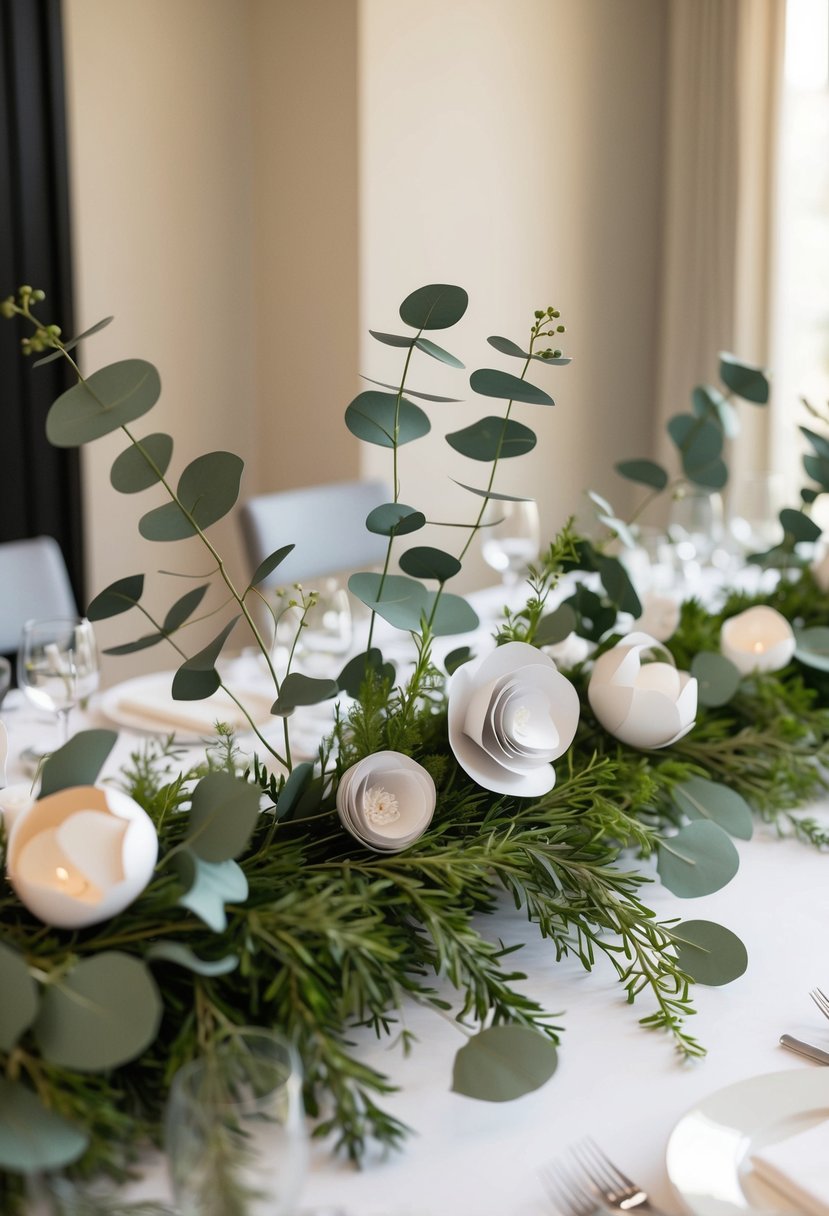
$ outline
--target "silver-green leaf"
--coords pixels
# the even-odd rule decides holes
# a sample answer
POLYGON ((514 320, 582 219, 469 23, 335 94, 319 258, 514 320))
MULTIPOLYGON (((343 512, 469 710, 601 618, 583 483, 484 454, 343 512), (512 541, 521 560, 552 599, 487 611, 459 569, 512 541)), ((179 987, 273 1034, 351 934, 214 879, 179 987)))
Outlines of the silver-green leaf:
POLYGON ((549 1038, 532 1029, 516 1025, 499 1025, 484 1029, 469 1039, 456 1055, 451 1091, 480 1100, 494 1102, 511 1101, 537 1089, 553 1075, 557 1066, 557 1049, 549 1038))

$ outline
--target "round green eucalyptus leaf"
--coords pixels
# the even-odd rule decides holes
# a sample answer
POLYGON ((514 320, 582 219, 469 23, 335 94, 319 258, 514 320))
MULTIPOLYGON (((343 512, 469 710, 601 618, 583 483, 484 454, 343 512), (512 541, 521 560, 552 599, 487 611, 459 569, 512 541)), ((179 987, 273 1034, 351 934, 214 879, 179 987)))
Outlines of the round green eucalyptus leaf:
MULTIPOLYGON (((457 403, 460 399, 416 391, 406 386, 406 392, 409 397, 414 397, 418 399, 436 403, 457 403)), ((366 376, 361 376, 361 378, 381 388, 390 390, 396 394, 399 390, 399 386, 383 382, 378 381, 366 376)))
POLYGON ((219 688, 221 681, 215 669, 216 662, 227 639, 240 618, 237 614, 223 628, 216 637, 201 650, 184 662, 175 673, 171 689, 174 700, 200 700, 208 698, 219 688))
POLYGON ((161 961, 170 962, 195 974, 206 977, 215 977, 231 973, 238 967, 239 957, 230 953, 219 959, 207 960, 200 958, 187 946, 179 942, 171 940, 155 940, 147 951, 145 957, 148 962, 161 961))
POLYGON ((389 536, 400 536, 415 532, 425 526, 426 520, 425 515, 416 509, 402 503, 385 503, 373 509, 366 518, 366 529, 375 534, 389 536))
POLYGON ((350 576, 348 584, 349 590, 365 604, 395 627, 409 631, 418 629, 428 600, 428 592, 424 585, 406 576, 398 575, 381 575, 375 572, 361 572, 350 576))
POLYGON ((829 628, 821 626, 795 630, 796 646, 794 657, 803 664, 816 670, 829 671, 829 628))
POLYGON ((703 920, 689 920, 676 925, 670 930, 677 947, 677 960, 680 968, 698 983, 708 986, 722 986, 739 978, 747 970, 748 956, 744 944, 732 931, 714 922, 703 920))
POLYGON ((734 438, 738 435, 740 428, 737 412, 732 405, 716 387, 705 385, 694 387, 692 394, 692 410, 697 417, 708 417, 714 420, 721 428, 726 438, 734 438))
POLYGON ((549 394, 520 378, 497 369, 484 369, 475 370, 470 377, 470 387, 477 393, 481 395, 532 404, 551 406, 555 404, 549 394))
POLYGON ((465 365, 458 358, 428 339, 420 337, 415 341, 415 347, 441 363, 454 368, 463 369, 465 365))
POLYGON ((204 861, 188 849, 174 855, 173 864, 185 888, 177 902, 200 919, 215 933, 222 933, 227 926, 226 903, 240 904, 246 900, 249 892, 247 880, 244 872, 234 860, 213 863, 204 861))
POLYGON ((801 499, 805 504, 810 505, 814 503, 819 496, 820 492, 808 487, 803 487, 800 491, 800 495, 801 499))
POLYGON ((139 533, 148 540, 166 542, 183 539, 196 535, 199 529, 204 530, 228 514, 237 502, 244 463, 237 455, 224 451, 216 451, 196 458, 184 470, 179 480, 177 494, 181 507, 175 502, 169 502, 145 514, 139 522, 139 533))
POLYGON ((616 471, 622 476, 638 484, 642 484, 660 491, 668 485, 668 473, 662 466, 652 460, 642 459, 620 461, 615 466, 616 471))
POLYGON ((461 569, 461 563, 455 556, 436 548, 428 546, 417 546, 406 551, 399 557, 399 564, 404 573, 420 579, 435 579, 442 583, 455 576, 461 569))
POLYGON ((449 328, 457 323, 464 315, 468 306, 468 294, 464 289, 458 286, 446 284, 431 284, 420 288, 408 295, 400 307, 399 314, 404 323, 418 330, 433 330, 449 328))
POLYGON ((208 584, 204 584, 187 592, 176 601, 167 612, 163 625, 164 631, 169 634, 173 633, 185 623, 200 604, 208 588, 208 584))
MULTIPOLYGON (((477 614, 470 604, 462 597, 444 592, 440 596, 430 625, 435 636, 448 636, 475 631, 481 624, 477 614)), ((438 593, 430 592, 427 597, 426 610, 427 617, 431 613, 438 593)))
POLYGON ((93 622, 113 617, 127 611, 139 602, 144 589, 144 574, 124 577, 114 582, 93 598, 87 609, 87 618, 93 622))
POLYGON ((721 428, 709 419, 696 417, 692 414, 679 414, 674 416, 667 422, 667 431, 680 452, 684 473, 689 477, 711 465, 720 457, 723 445, 723 434, 721 428))
POLYGON ((803 465, 806 472, 810 478, 819 483, 823 490, 829 490, 829 458, 808 454, 803 457, 803 465))
POLYGON ((533 640, 534 644, 539 647, 556 644, 564 640, 577 628, 577 617, 570 603, 562 603, 558 608, 542 617, 538 624, 533 640))
POLYGON ((642 605, 632 582, 623 564, 616 558, 596 554, 595 562, 608 598, 622 611, 630 614, 635 618, 642 614, 642 605))
POLYGON ((153 365, 143 360, 129 359, 102 368, 58 397, 49 410, 46 423, 47 438, 55 447, 76 447, 99 438, 141 417, 153 407, 160 396, 161 386, 158 373, 153 365))
POLYGON ((0 942, 0 1015, 0 1052, 9 1053, 35 1019, 39 1004, 38 988, 22 955, 4 943, 0 942))
POLYGON ((151 647, 164 640, 164 633, 157 631, 150 634, 142 636, 134 641, 103 649, 103 654, 116 656, 132 654, 151 647))
POLYGON ((673 836, 661 839, 659 843, 657 867, 661 879, 666 888, 679 897, 690 898, 711 894, 725 886, 735 875, 739 867, 739 855, 731 839, 723 829, 709 820, 696 820, 683 827, 673 836))
POLYGON ((499 336, 491 336, 487 338, 487 342, 500 353, 508 356, 526 359, 530 357, 529 352, 524 350, 514 342, 507 338, 499 336))
POLYGON ((81 730, 47 758, 42 768, 39 798, 71 787, 93 785, 117 740, 117 732, 105 729, 81 730))
POLYGON ((511 1101, 537 1089, 553 1075, 557 1066, 557 1049, 549 1038, 530 1028, 516 1025, 498 1025, 487 1028, 472 1036, 456 1054, 451 1091, 480 1100, 494 1102, 511 1101))
POLYGON ((537 437, 531 429, 514 420, 488 416, 459 431, 446 435, 446 440, 453 449, 474 460, 489 462, 496 459, 520 456, 532 450, 536 445, 537 437))
POLYGON ((189 814, 189 825, 186 843, 189 849, 204 862, 217 863, 236 858, 246 847, 259 815, 259 789, 249 783, 226 772, 218 771, 203 777, 193 792, 189 814))
POLYGON ((795 542, 801 542, 812 543, 818 540, 822 534, 822 529, 812 518, 800 511, 790 508, 786 508, 780 511, 779 518, 785 532, 793 537, 795 542))
POLYGON ((414 336, 396 335, 378 331, 369 330, 370 335, 378 341, 383 344, 399 348, 410 348, 414 346, 415 340, 414 336))
POLYGON ((700 651, 693 658, 690 668, 690 674, 698 681, 698 700, 701 705, 708 707, 718 707, 728 703, 738 690, 742 678, 740 672, 733 663, 722 655, 715 652, 700 651))
POLYGON ((80 1158, 87 1149, 89 1141, 88 1134, 45 1106, 37 1095, 24 1085, 0 1077, 0 1169, 19 1174, 28 1174, 61 1169, 80 1158))
POLYGON ((374 672, 377 678, 392 685, 395 675, 395 668, 393 664, 384 662, 381 651, 375 647, 354 656, 345 664, 337 678, 337 683, 339 688, 353 698, 358 698, 363 684, 369 671, 374 672))
POLYGON ((286 779, 277 799, 274 810, 275 818, 279 821, 285 820, 290 821, 300 800, 308 788, 314 776, 314 762, 305 761, 295 765, 286 779))
POLYGON ((154 433, 130 446, 117 457, 112 466, 110 476, 111 484, 117 491, 128 494, 139 492, 156 484, 167 471, 173 451, 173 438, 166 433, 154 433))
POLYGON ((411 442, 428 433, 431 428, 429 418, 421 408, 403 397, 398 400, 396 393, 384 393, 367 390, 357 396, 346 409, 345 420, 347 428, 357 437, 374 445, 391 448, 411 442))
POLYGON ((155 981, 143 962, 122 952, 106 951, 81 961, 59 980, 45 988, 40 1012, 34 1027, 34 1034, 42 1055, 53 1065, 82 1072, 97 1072, 120 1066, 137 1057, 155 1040, 162 1015, 162 1003, 155 981))
POLYGON ((325 678, 315 678, 296 672, 290 672, 281 682, 279 695, 271 708, 272 713, 279 716, 288 716, 298 707, 319 704, 336 696, 340 690, 336 680, 325 678))
POLYGON ((728 482, 728 468, 722 458, 718 457, 708 465, 697 467, 693 471, 686 469, 686 475, 694 484, 713 491, 722 489, 728 482))
POLYGON ((529 497, 506 494, 485 489, 480 489, 458 481, 453 478, 451 480, 460 487, 480 497, 497 501, 510 501, 515 502, 532 501, 529 497))
POLYGON ((743 399, 756 404, 767 404, 769 397, 769 382, 763 370, 758 367, 740 361, 732 353, 720 352, 720 377, 727 387, 743 399))
POLYGON ((672 797, 676 806, 692 820, 707 819, 717 824, 730 835, 742 839, 751 839, 753 832, 753 816, 750 806, 742 796, 728 786, 695 775, 672 789, 672 797))

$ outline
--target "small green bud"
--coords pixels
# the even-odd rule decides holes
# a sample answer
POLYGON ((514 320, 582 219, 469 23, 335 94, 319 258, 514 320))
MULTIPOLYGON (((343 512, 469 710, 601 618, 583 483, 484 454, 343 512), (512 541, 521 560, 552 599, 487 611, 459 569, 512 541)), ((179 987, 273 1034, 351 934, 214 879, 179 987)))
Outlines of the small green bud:
POLYGON ((551 305, 549 306, 547 310, 547 315, 550 316, 554 316, 555 312, 551 305))
POLYGON ((0 313, 4 317, 8 319, 12 318, 15 313, 15 303, 14 299, 11 295, 0 304, 0 313))
POLYGON ((61 333, 61 327, 55 324, 50 324, 47 328, 47 332, 50 336, 55 337, 59 337, 61 333))
POLYGON ((46 297, 46 293, 42 289, 37 289, 32 292, 32 300, 36 302, 40 302, 44 301, 46 297))
POLYGON ((551 314, 553 318, 559 318, 561 314, 559 310, 553 310, 551 314))
POLYGON ((31 296, 33 290, 31 286, 27 285, 22 285, 19 290, 19 294, 21 298, 31 296))
POLYGON ((562 357, 562 351, 559 349, 555 349, 553 353, 552 357, 557 359, 562 357))
POLYGON ((534 317, 537 319, 541 319, 544 315, 543 311, 537 310, 534 313, 534 317))
POLYGON ((564 333, 565 331, 565 326, 563 325, 558 325, 556 328, 556 332, 560 333, 564 333))

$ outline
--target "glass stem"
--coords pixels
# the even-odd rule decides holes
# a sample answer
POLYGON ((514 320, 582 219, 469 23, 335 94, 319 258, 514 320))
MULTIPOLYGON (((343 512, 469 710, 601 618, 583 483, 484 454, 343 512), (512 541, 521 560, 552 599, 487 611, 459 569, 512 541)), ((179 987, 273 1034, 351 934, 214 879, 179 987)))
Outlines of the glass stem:
POLYGON ((57 714, 59 727, 59 746, 63 746, 69 741, 69 717, 71 710, 71 705, 57 710, 57 714))

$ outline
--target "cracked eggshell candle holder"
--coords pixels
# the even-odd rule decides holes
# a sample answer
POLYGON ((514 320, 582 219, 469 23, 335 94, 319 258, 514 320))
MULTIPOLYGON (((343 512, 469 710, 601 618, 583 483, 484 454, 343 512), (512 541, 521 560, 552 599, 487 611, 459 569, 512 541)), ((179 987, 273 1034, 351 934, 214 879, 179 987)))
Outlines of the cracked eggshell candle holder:
POLYGON ((725 621, 722 626, 720 636, 720 652, 735 665, 743 676, 761 672, 772 672, 782 669, 791 661, 796 645, 793 630, 785 617, 773 608, 763 605, 757 605, 725 621))
POLYGON ((154 825, 140 805, 121 791, 89 786, 67 788, 38 800, 17 815, 9 836, 7 855, 7 874, 21 902, 43 923, 59 928, 76 929, 107 920, 131 904, 145 888, 153 874, 158 846, 154 825))
POLYGON ((660 749, 677 741, 693 728, 696 716, 698 687, 696 679, 675 667, 673 657, 656 639, 645 633, 633 632, 596 660, 588 687, 588 700, 597 719, 606 730, 622 742, 643 750, 660 749))

